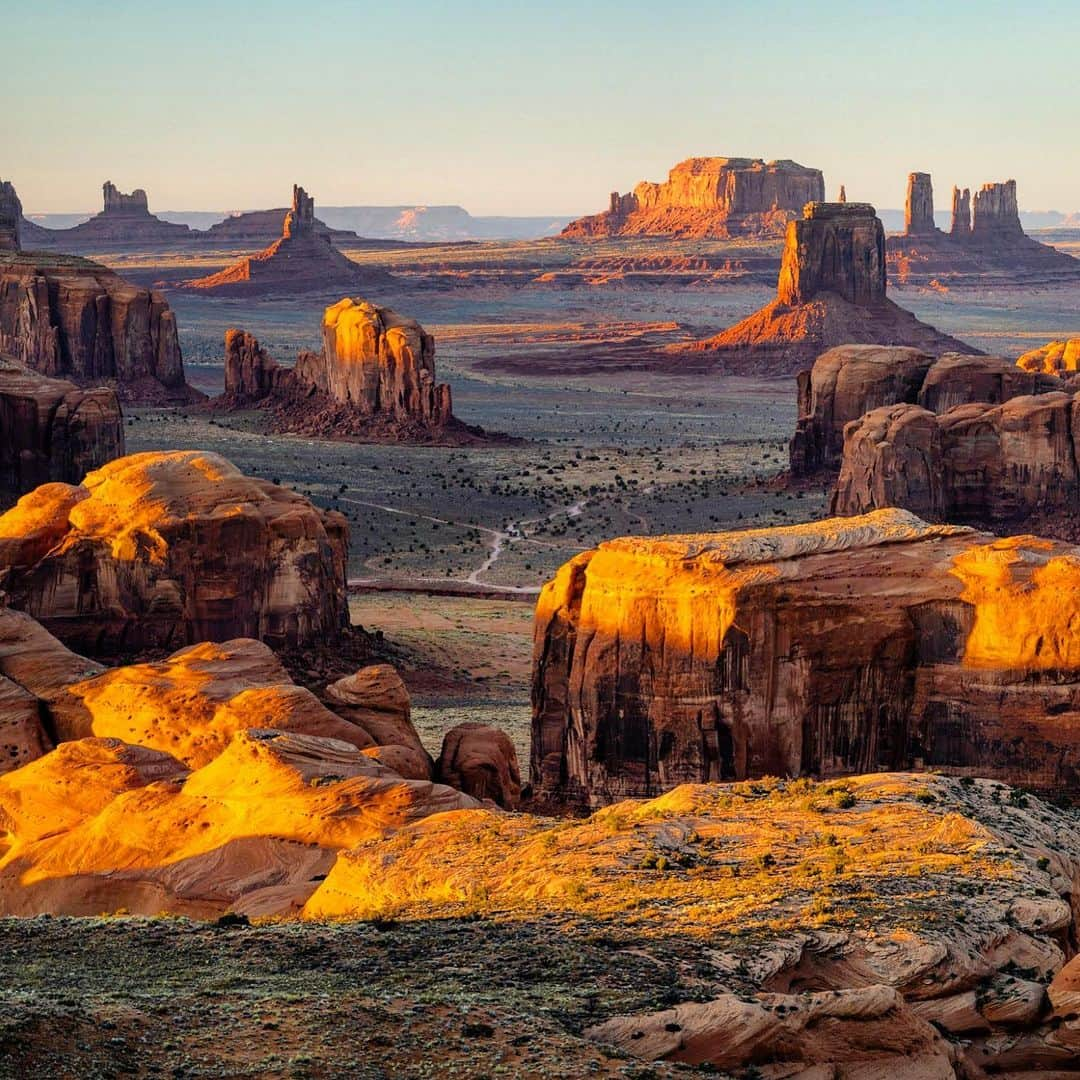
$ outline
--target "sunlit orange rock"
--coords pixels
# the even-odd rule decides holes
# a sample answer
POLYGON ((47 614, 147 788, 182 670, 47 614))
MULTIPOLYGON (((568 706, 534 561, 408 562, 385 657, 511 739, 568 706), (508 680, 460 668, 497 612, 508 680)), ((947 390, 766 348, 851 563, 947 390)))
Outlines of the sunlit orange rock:
POLYGON ((766 162, 760 159, 713 157, 690 158, 673 167, 665 183, 640 182, 630 194, 611 193, 608 211, 576 220, 564 229, 562 236, 579 238, 605 236, 663 235, 682 237, 719 237, 782 235, 786 225, 807 202, 824 200, 824 183, 821 171, 786 160, 766 162))
POLYGON ((886 297, 885 235, 882 224, 870 204, 810 202, 803 209, 803 218, 788 223, 776 300, 735 325, 704 341, 669 347, 670 352, 705 352, 714 354, 723 371, 735 374, 795 374, 828 348, 847 343, 908 346, 934 355, 945 352, 978 353, 974 348, 923 323, 886 297))
POLYGON ((144 453, 121 458, 88 475, 80 487, 55 484, 33 491, 0 519, 0 574, 12 605, 33 615, 75 649, 100 653, 254 637, 282 646, 332 640, 346 623, 345 584, 347 526, 341 514, 319 511, 303 497, 266 481, 248 477, 215 453, 180 451, 144 453), (47 537, 52 545, 45 552, 40 537, 47 537))
POLYGON ((879 769, 937 768, 1000 779, 1050 792, 1080 795, 1080 656, 1070 642, 1080 606, 1080 552, 1069 545, 1025 537, 1004 541, 957 526, 929 525, 903 510, 884 510, 858 517, 744 532, 609 541, 567 563, 541 593, 535 620, 531 780, 542 797, 597 804, 623 797, 655 794, 679 783, 765 776, 836 776, 879 769))
POLYGON ((481 800, 490 800, 504 809, 515 809, 520 801, 521 781, 516 752, 510 738, 499 729, 482 723, 466 722, 454 726, 445 734, 435 773, 438 780, 481 800))
POLYGON ((1027 351, 1018 358, 1017 364, 1022 370, 1058 375, 1072 375, 1080 370, 1080 339, 1069 339, 1062 341, 1053 341, 1042 347, 1027 351))

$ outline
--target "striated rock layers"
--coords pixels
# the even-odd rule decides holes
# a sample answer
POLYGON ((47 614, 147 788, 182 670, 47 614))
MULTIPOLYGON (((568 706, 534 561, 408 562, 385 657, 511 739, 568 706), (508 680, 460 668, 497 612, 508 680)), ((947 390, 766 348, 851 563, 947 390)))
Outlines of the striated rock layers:
POLYGON ((314 199, 301 187, 294 184, 292 206, 284 215, 280 237, 260 253, 247 257, 215 274, 185 282, 184 287, 222 296, 245 296, 312 291, 328 291, 390 283, 392 279, 388 273, 362 266, 343 255, 332 246, 330 233, 314 217, 314 199))
POLYGON ((257 405, 272 410, 277 430, 329 436, 383 439, 392 441, 451 442, 474 441, 485 433, 461 423, 453 416, 450 386, 435 382, 435 340, 414 320, 361 299, 346 298, 325 309, 322 326, 323 349, 318 353, 301 352, 293 369, 279 366, 249 333, 231 328, 225 335, 225 392, 216 404, 231 409, 257 405))
POLYGON ((255 637, 281 648, 334 640, 346 624, 345 575, 348 527, 340 513, 319 511, 303 497, 268 482, 248 477, 215 453, 178 451, 142 453, 121 458, 86 476, 81 486, 48 483, 23 497, 13 509, 0 517, 0 583, 11 605, 34 616, 64 642, 86 653, 108 655, 240 637, 255 637))
MULTIPOLYGON (((914 404, 899 404, 871 410, 845 428, 842 467, 831 499, 832 513, 850 515, 890 506, 904 507, 930 521, 953 521, 973 524, 1006 533, 1025 529, 1072 540, 1080 539, 1080 468, 1075 445, 1080 433, 1080 407, 1074 394, 1057 390, 1036 395, 1012 397, 1000 404, 974 402, 937 414, 914 404)), ((1049 380, 1049 376, 1021 373, 1029 378, 1049 380)))
POLYGON ((776 300, 720 334, 688 346, 671 346, 669 352, 712 352, 726 373, 766 375, 794 374, 827 349, 843 343, 858 343, 909 346, 935 353, 947 352, 978 353, 975 349, 926 325, 886 297, 885 233, 872 205, 857 203, 809 203, 804 209, 802 219, 788 223, 776 300))
POLYGON ((788 160, 766 162, 761 159, 708 157, 687 159, 671 169, 665 183, 642 182, 625 196, 613 191, 607 212, 575 220, 562 231, 564 237, 587 237, 657 235, 703 238, 782 235, 786 226, 806 203, 824 200, 823 173, 788 160))
POLYGON ((1020 224, 1015 180, 986 184, 972 196, 969 189, 952 188, 952 225, 947 234, 934 225, 931 176, 924 173, 911 173, 909 178, 905 217, 905 234, 888 240, 888 265, 894 282, 937 286, 1051 282, 1080 274, 1080 261, 1026 236, 1020 224))
POLYGON ((542 591, 535 619, 531 780, 542 798, 596 805, 629 796, 651 795, 682 783, 766 776, 835 776, 877 769, 933 768, 1005 780, 1048 792, 1080 796, 1080 649, 1073 631, 1080 603, 1080 550, 1029 536, 1003 540, 962 527, 927 524, 906 511, 894 510, 773 530, 608 541, 568 562, 542 591))
POLYGON ((998 404, 1018 396, 1044 393, 1063 389, 1064 384, 1055 376, 1032 373, 1003 358, 948 353, 937 359, 919 349, 862 345, 845 345, 831 349, 816 359, 812 369, 798 374, 798 417, 796 430, 789 446, 791 475, 796 478, 838 471, 844 451, 845 427, 877 407, 908 403, 940 414, 958 405, 976 402, 998 404))
POLYGON ((0 356, 0 492, 22 494, 51 481, 79 483, 85 474, 124 454, 124 433, 122 413, 115 392, 103 387, 85 391, 66 381, 47 378, 0 356))
POLYGON ((74 256, 21 252, 0 253, 0 352, 47 376, 68 378, 80 385, 112 384, 121 399, 156 403, 193 401, 203 396, 186 383, 174 314, 160 293, 133 285, 102 265, 74 256))

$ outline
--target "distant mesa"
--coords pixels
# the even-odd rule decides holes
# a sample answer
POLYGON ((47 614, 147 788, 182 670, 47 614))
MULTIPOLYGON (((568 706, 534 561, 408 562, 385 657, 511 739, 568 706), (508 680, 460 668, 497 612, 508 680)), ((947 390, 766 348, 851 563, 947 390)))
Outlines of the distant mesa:
POLYGON ((641 182, 628 194, 611 193, 609 210, 570 223, 561 235, 571 238, 650 235, 695 238, 717 238, 782 236, 789 221, 793 220, 805 204, 824 200, 824 180, 820 170, 808 168, 788 160, 766 162, 760 159, 712 157, 689 158, 672 168, 665 183, 641 182))
POLYGON ((241 637, 258 638, 276 647, 289 648, 337 640, 347 623, 345 592, 348 526, 342 514, 317 510, 306 498, 266 481, 250 477, 216 454, 191 451, 141 453, 118 459, 87 475, 79 486, 54 482, 33 490, 0 518, 0 582, 10 605, 33 616, 72 648, 98 655, 112 655, 241 637))
POLYGON ((435 339, 416 321, 362 299, 345 298, 325 309, 322 325, 323 346, 320 352, 302 351, 292 369, 277 364, 248 332, 231 328, 225 335, 225 393, 213 404, 228 409, 258 407, 271 410, 276 431, 381 441, 463 443, 490 437, 478 428, 469 427, 453 416, 450 386, 435 382, 435 339))
POLYGON ((952 188, 952 220, 948 234, 935 225, 932 179, 929 173, 913 172, 908 176, 904 234, 888 238, 887 255, 890 274, 896 283, 941 286, 956 284, 984 285, 999 283, 1035 284, 1080 276, 1080 261, 1026 235, 1021 227, 1015 180, 986 184, 973 195, 969 189, 952 188))
POLYGON ((123 417, 115 392, 108 388, 80 389, 69 381, 48 378, 0 355, 0 497, 24 494, 43 484, 55 481, 76 484, 87 474, 125 453, 123 417))
POLYGON ((668 347, 668 352, 705 352, 714 354, 725 372, 733 374, 784 375, 797 373, 830 347, 846 343, 906 345, 934 353, 953 352, 978 353, 974 348, 923 323, 886 296, 885 234, 881 222, 870 204, 813 202, 804 206, 802 219, 788 222, 776 300, 713 338, 691 344, 668 347))
POLYGON ((292 293, 336 290, 385 284, 394 280, 386 272, 363 267, 340 253, 332 246, 329 233, 316 225, 313 199, 300 187, 294 184, 291 208, 285 213, 280 237, 262 252, 244 259, 212 275, 183 282, 184 287, 206 293, 223 296, 249 296, 282 292, 292 293))
MULTIPOLYGON (((205 231, 206 242, 228 245, 242 243, 270 245, 282 236, 284 218, 293 211, 290 206, 277 209, 250 211, 230 215, 223 220, 212 225, 205 231)), ((311 230, 316 236, 324 237, 330 242, 345 240, 359 241, 355 231, 332 228, 320 219, 312 217, 311 230)))

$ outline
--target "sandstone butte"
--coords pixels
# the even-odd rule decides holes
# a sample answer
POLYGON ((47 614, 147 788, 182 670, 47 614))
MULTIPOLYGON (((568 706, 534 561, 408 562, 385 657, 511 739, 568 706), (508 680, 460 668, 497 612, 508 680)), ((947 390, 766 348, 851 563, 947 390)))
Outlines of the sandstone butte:
POLYGON ((535 615, 531 781, 541 800, 597 805, 621 798, 651 796, 682 783, 779 775, 828 777, 879 770, 940 769, 963 775, 992 777, 1040 791, 1074 797, 1079 793, 1080 641, 1074 633, 1080 602, 1080 549, 1028 536, 1001 539, 960 526, 928 524, 900 509, 785 528, 609 541, 570 560, 542 590, 535 615))
POLYGON ((805 205, 802 219, 788 222, 776 300, 735 325, 704 341, 667 347, 670 353, 706 352, 714 355, 720 369, 731 374, 778 375, 794 374, 808 366, 822 351, 846 343, 903 345, 934 353, 948 352, 977 353, 975 349, 928 326, 886 297, 885 230, 870 204, 816 202, 805 205))
POLYGON ((122 412, 115 393, 107 388, 84 390, 65 380, 49 379, 0 355, 0 494, 22 494, 51 481, 78 483, 85 474, 124 454, 124 432, 122 412))
POLYGON ((320 511, 301 496, 263 480, 247 477, 217 454, 192 451, 142 453, 121 458, 87 475, 80 486, 49 483, 26 495, 0 519, 0 581, 11 605, 38 618, 65 642, 83 651, 107 654, 253 636, 282 648, 334 640, 347 623, 345 588, 348 528, 342 514, 320 511))
POLYGON ((481 429, 468 426, 453 416, 450 386, 435 382, 435 340, 417 321, 359 298, 345 298, 326 308, 322 323, 322 351, 301 351, 293 368, 279 366, 250 334, 234 328, 225 334, 225 390, 214 406, 230 410, 255 406, 269 410, 276 431, 381 441, 465 443, 491 438, 481 429))
POLYGON ((74 256, 19 250, 29 223, 21 222, 21 206, 10 183, 0 183, 0 352, 49 377, 65 377, 83 386, 108 382, 122 399, 158 403, 184 403, 203 397, 186 383, 174 315, 161 293, 133 285, 102 265, 74 256))
POLYGON ((1015 180, 986 184, 972 196, 969 189, 952 188, 952 223, 947 234, 935 225, 932 179, 928 173, 911 173, 908 179, 904 233, 888 239, 887 256, 890 273, 895 283, 946 287, 961 285, 984 287, 996 284, 1044 284, 1073 279, 1080 273, 1080 260, 1030 238, 1023 231, 1019 217, 1015 180))
POLYGON ((628 194, 611 193, 608 211, 576 220, 563 230, 562 236, 574 238, 657 235, 698 238, 718 238, 783 235, 785 227, 806 203, 824 200, 824 183, 821 171, 786 160, 766 162, 760 159, 713 157, 688 158, 671 169, 666 183, 641 182, 628 194))
POLYGON ((937 413, 972 403, 999 404, 1019 396, 1041 394, 1065 388, 1065 384, 1051 373, 1043 374, 1044 363, 1019 364, 1000 358, 950 353, 937 357, 915 348, 864 345, 844 345, 830 349, 815 360, 812 369, 798 373, 798 420, 789 448, 791 473, 795 478, 838 472, 843 455, 845 427, 876 408, 907 403, 937 413))
POLYGON ((302 187, 294 185, 291 209, 284 214, 280 237, 262 251, 246 258, 214 274, 184 282, 184 287, 221 296, 246 296, 334 290, 385 285, 393 280, 387 272, 360 265, 339 252, 332 246, 330 233, 316 225, 313 200, 302 187))

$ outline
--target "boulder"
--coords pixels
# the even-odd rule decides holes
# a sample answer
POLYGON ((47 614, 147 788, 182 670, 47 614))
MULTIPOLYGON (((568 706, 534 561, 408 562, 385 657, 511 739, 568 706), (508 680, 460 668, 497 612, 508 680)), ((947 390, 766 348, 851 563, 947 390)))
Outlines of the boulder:
POLYGON ((115 392, 104 387, 84 391, 68 381, 48 378, 0 356, 0 492, 20 494, 52 481, 77 483, 89 472, 124 454, 124 429, 122 412, 115 392))
POLYGON ((681 783, 774 776, 839 776, 876 769, 933 768, 991 777, 1050 793, 1080 796, 1080 743, 1075 736, 1080 698, 1080 655, 1071 630, 1080 602, 1080 551, 1066 544, 1020 536, 1005 541, 959 526, 927 524, 904 510, 880 510, 866 515, 784 528, 649 539, 614 539, 569 561, 542 590, 535 616, 531 779, 541 798, 598 805, 623 797, 652 795, 681 783))
POLYGON ((81 486, 51 484, 29 494, 0 519, 0 579, 12 605, 31 614, 65 642, 80 650, 104 654, 251 636, 283 648, 332 641, 347 623, 345 592, 347 525, 339 513, 319 511, 301 496, 266 481, 247 477, 219 455, 194 451, 147 452, 121 458, 87 475, 81 486))
POLYGON ((786 225, 807 202, 824 200, 824 182, 820 170, 807 168, 789 160, 766 162, 761 159, 708 157, 687 159, 670 170, 668 181, 661 183, 641 182, 630 194, 611 193, 608 212, 575 220, 564 229, 562 236, 579 238, 620 235, 661 235, 696 238, 782 235, 786 225))
POLYGON ((480 800, 490 800, 500 807, 510 810, 516 809, 520 799, 521 781, 516 752, 508 736, 500 730, 482 723, 467 722, 454 726, 445 735, 435 772, 436 779, 480 800))

